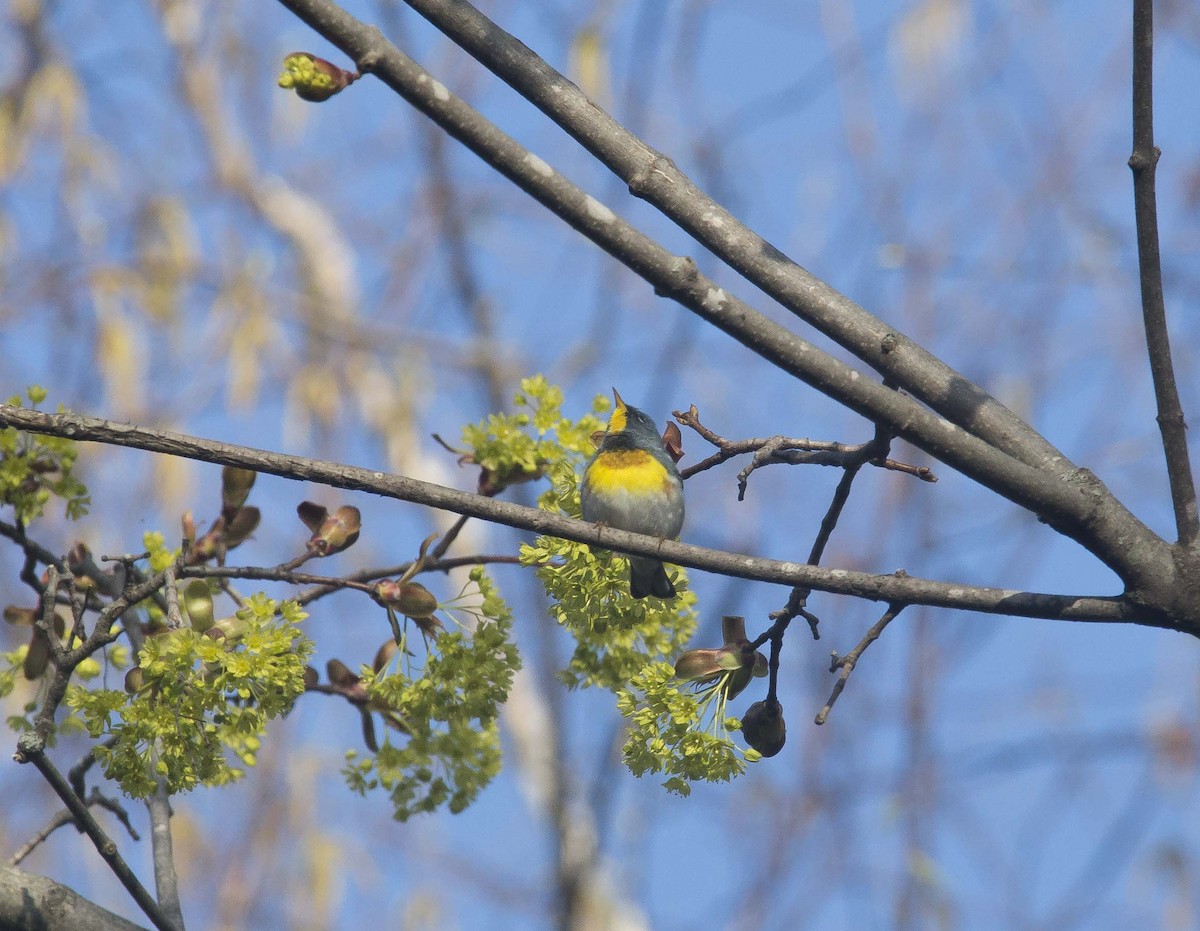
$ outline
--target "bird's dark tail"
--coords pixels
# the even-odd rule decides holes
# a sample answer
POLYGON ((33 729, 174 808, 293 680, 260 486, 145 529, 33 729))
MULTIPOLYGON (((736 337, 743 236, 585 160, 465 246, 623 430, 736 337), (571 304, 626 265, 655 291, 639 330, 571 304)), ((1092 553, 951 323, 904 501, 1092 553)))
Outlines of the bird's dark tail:
POLYGON ((668 577, 663 563, 658 560, 636 558, 630 559, 630 592, 633 598, 638 599, 652 595, 664 599, 672 599, 676 597, 676 590, 668 577))

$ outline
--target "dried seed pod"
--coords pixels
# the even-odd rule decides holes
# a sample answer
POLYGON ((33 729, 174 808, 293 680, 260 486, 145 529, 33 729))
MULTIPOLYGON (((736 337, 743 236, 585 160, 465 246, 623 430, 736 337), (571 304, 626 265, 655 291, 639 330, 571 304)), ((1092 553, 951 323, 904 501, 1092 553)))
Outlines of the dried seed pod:
POLYGON ((194 630, 206 631, 213 626, 214 615, 212 595, 207 583, 199 579, 193 579, 183 589, 183 601, 182 606, 188 617, 194 630))
POLYGON ((781 705, 777 701, 773 702, 757 701, 749 707, 742 719, 742 730, 746 743, 764 757, 772 757, 782 749, 786 741, 786 727, 781 705))
POLYGON ((430 618, 438 608, 437 598, 420 583, 408 582, 400 583, 386 579, 376 585, 375 594, 378 601, 386 606, 390 607, 404 615, 413 618, 430 618))
POLYGON ((227 466, 222 469, 222 510, 226 513, 232 512, 242 508, 257 478, 257 473, 251 470, 227 466))
POLYGON ((34 628, 33 635, 23 663, 23 673, 26 679, 31 681, 40 678, 45 672, 49 664, 50 654, 50 646, 47 638, 43 631, 34 628))
POLYGON ((360 677, 341 661, 336 659, 332 659, 327 662, 327 676, 331 684, 340 688, 346 688, 356 685, 360 682, 360 677))
POLYGON ((124 687, 126 692, 132 695, 140 691, 144 686, 144 675, 142 671, 139 667, 133 667, 126 672, 124 679, 124 687))
POLYGON ((238 509, 227 522, 224 531, 224 548, 228 550, 236 547, 245 541, 257 527, 261 519, 261 513, 258 508, 251 506, 238 509))
POLYGON ((392 660, 399 651, 399 647, 393 639, 388 639, 381 644, 375 656, 373 663, 373 669, 377 673, 389 665, 392 660))

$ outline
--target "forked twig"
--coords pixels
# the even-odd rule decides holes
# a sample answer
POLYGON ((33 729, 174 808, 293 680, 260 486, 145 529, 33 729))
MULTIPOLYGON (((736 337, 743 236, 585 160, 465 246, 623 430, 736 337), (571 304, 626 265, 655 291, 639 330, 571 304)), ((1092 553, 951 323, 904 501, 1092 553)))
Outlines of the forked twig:
POLYGON ((838 676, 830 696, 824 707, 819 711, 814 720, 816 725, 823 725, 826 721, 833 705, 837 701, 845 687, 847 681, 864 651, 877 639, 892 620, 904 609, 905 605, 889 605, 888 609, 866 633, 861 641, 846 656, 840 656, 835 652, 831 654, 830 673, 838 672, 838 676))

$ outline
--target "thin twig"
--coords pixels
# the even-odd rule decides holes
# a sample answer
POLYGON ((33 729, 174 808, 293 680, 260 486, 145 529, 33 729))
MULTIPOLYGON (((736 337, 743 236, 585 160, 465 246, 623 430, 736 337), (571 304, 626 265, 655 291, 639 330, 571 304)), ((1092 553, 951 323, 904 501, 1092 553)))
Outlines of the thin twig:
MULTIPOLYGON (((857 448, 854 456, 845 460, 844 471, 809 552, 808 565, 818 566, 848 500, 854 480, 865 463, 885 460, 890 448, 893 434, 883 425, 877 424, 873 438, 857 448)), ((792 620, 799 615, 807 621, 813 640, 820 640, 819 617, 807 609, 807 601, 812 589, 805 586, 795 586, 783 610, 772 613, 772 626, 750 646, 755 649, 769 638, 771 647, 768 663, 769 680, 766 701, 768 707, 778 708, 777 688, 781 654, 784 636, 792 620)), ((888 388, 895 387, 889 382, 884 382, 888 388)))
MULTIPOLYGON (((163 912, 179 931, 183 931, 184 924, 178 888, 178 878, 173 856, 173 847, 170 823, 172 813, 165 778, 157 775, 155 793, 145 801, 151 824, 151 841, 157 900, 163 912)), ((134 657, 140 653, 145 643, 145 635, 139 619, 128 611, 124 617, 127 635, 134 657)), ((170 566, 162 572, 164 583, 174 588, 176 566, 170 566)), ((158 754, 152 750, 150 763, 152 767, 157 763, 158 754)), ((181 574, 185 574, 185 566, 177 568, 181 574)), ((183 626, 180 616, 178 626, 183 626)), ((168 590, 168 604, 171 598, 168 590)))
MULTIPOLYGON (((766 701, 770 705, 778 705, 777 690, 780 659, 784 637, 793 618, 800 616, 807 620, 813 640, 819 640, 819 618, 807 609, 807 601, 812 589, 806 586, 795 586, 792 591, 785 608, 771 615, 772 626, 752 643, 750 649, 756 649, 769 639, 771 647, 768 663, 769 680, 766 701)), ((847 467, 839 482, 810 551, 808 564, 814 567, 818 565, 848 499, 852 484, 862 466, 860 462, 847 467)))
POLYGON ((35 557, 37 561, 45 565, 55 565, 61 572, 66 570, 64 561, 44 547, 27 537, 24 526, 20 524, 10 524, 4 521, 0 521, 0 536, 7 537, 15 542, 27 553, 35 557))
POLYGON ((167 607, 167 615, 169 626, 177 630, 185 626, 179 606, 178 587, 176 581, 176 567, 173 563, 164 570, 164 588, 167 607))
POLYGON ((117 735, 110 735, 89 748, 75 765, 68 771, 67 778, 74 791, 82 798, 87 794, 85 780, 86 774, 96 762, 95 750, 100 746, 110 750, 117 741, 117 735))
MULTIPOLYGON (((52 817, 45 827, 40 830, 10 857, 8 862, 9 866, 17 866, 55 831, 59 828, 75 822, 75 818, 69 808, 63 808, 52 817)), ((84 803, 90 807, 95 805, 106 808, 115 815, 134 841, 140 840, 140 836, 131 823, 127 812, 119 802, 104 795, 94 788, 84 799, 84 803)), ((81 832, 83 827, 77 826, 81 832)))
POLYGON ((140 836, 132 824, 128 812, 120 802, 101 793, 94 787, 85 800, 88 805, 94 805, 104 808, 114 815, 126 830, 134 841, 140 841, 140 836))
POLYGON ((830 504, 822 520, 819 530, 809 554, 808 563, 812 565, 818 565, 848 501, 850 490, 863 465, 860 463, 847 466, 836 488, 830 504))
MULTIPOLYGON (((165 915, 120 855, 116 845, 105 833, 90 813, 87 803, 74 788, 72 782, 82 785, 83 763, 72 769, 70 781, 62 775, 45 754, 45 747, 53 729, 55 714, 65 695, 70 678, 79 663, 113 641, 118 634, 112 622, 119 615, 160 588, 167 580, 167 572, 161 572, 143 582, 128 581, 124 592, 105 607, 90 635, 77 647, 73 648, 60 642, 54 629, 53 619, 60 579, 67 583, 71 598, 75 598, 74 578, 53 564, 47 566, 42 612, 36 623, 48 640, 53 672, 48 681, 32 730, 21 735, 14 758, 18 763, 33 763, 67 807, 79 828, 89 836, 98 851, 155 926, 166 931, 179 931, 179 926, 165 915)), ((96 802, 108 807, 128 824, 124 810, 101 799, 96 802)), ((136 648, 133 623, 130 634, 131 644, 136 648)))
MULTIPOLYGON (((374 593, 376 587, 372 583, 381 579, 402 575, 411 568, 412 562, 394 566, 362 570, 346 577, 333 577, 283 570, 277 567, 191 566, 180 568, 179 575, 186 578, 240 579, 313 586, 290 599, 304 605, 339 590, 352 589, 369 595, 374 593)), ((503 554, 472 554, 442 559, 427 559, 420 573, 444 572, 465 566, 497 564, 517 565, 521 562, 518 556, 503 554)))
POLYGON ((296 572, 280 567, 256 567, 195 565, 179 568, 180 576, 186 578, 217 579, 227 580, 236 579, 285 583, 299 585, 315 585, 332 590, 350 588, 369 594, 373 591, 373 586, 349 577, 345 578, 323 576, 310 573, 296 572))
MULTIPOLYGON (((679 424, 690 428, 718 449, 716 453, 680 471, 683 478, 708 470, 737 456, 749 453, 755 453, 752 463, 738 474, 739 500, 743 498, 746 480, 751 472, 762 466, 772 464, 809 464, 845 468, 848 464, 861 459, 864 453, 875 450, 875 441, 853 445, 835 442, 778 436, 737 440, 730 440, 718 434, 700 422, 697 408, 693 404, 688 411, 674 411, 673 415, 679 424)), ((908 474, 930 483, 938 481, 936 475, 930 468, 873 456, 867 460, 870 464, 883 469, 908 474)))
POLYGON ((75 822, 74 817, 69 809, 63 808, 52 817, 49 822, 12 855, 7 863, 11 866, 17 866, 44 841, 59 828, 75 822))
POLYGON ((282 572, 289 572, 297 569, 314 558, 316 554, 313 552, 306 552, 273 567, 282 572))
POLYGON ((1179 545, 1190 547, 1196 542, 1200 529, 1195 485, 1188 450, 1185 420, 1175 379, 1164 302, 1155 184, 1156 167, 1161 153, 1154 143, 1153 124, 1153 0, 1135 0, 1133 7, 1133 61, 1132 96, 1133 150, 1128 162, 1133 174, 1135 214, 1143 318, 1157 409, 1157 415, 1166 461, 1179 545))
POLYGON ((830 673, 838 672, 838 676, 828 701, 815 717, 815 724, 821 725, 825 723, 832 708, 844 689, 847 681, 861 655, 881 635, 883 631, 903 609, 905 605, 890 605, 887 610, 870 629, 854 649, 844 656, 840 657, 835 653, 832 654, 830 673))
POLYGON ((428 556, 429 561, 432 562, 442 558, 459 535, 469 518, 461 514, 457 519, 442 537, 432 551, 428 556))

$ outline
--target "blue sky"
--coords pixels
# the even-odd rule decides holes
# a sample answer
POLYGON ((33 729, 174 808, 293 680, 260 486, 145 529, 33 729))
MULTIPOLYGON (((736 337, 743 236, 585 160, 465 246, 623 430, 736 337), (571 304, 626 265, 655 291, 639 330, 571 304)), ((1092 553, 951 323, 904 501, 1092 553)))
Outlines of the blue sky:
MULTIPOLYGON (((280 58, 296 48, 344 60, 278 5, 179 6, 167 30, 152 7, 62 7, 45 22, 50 50, 82 80, 67 145, 47 103, 14 169, 0 180, 0 349, 7 395, 37 381, 70 408, 376 468, 414 470, 466 489, 475 482, 431 441, 487 414, 486 394, 467 364, 474 340, 429 213, 426 122, 369 77, 323 106, 304 106, 273 86, 280 58), (325 211, 351 263, 352 318, 331 321, 306 309, 296 246, 218 176, 208 134, 184 100, 178 64, 187 53, 222 64, 210 83, 219 119, 249 155, 257 183, 275 177, 325 211), (128 270, 143 274, 151 204, 177 206, 189 259, 168 315, 156 319, 128 270), (234 389, 248 371, 260 380, 249 404, 234 389), (333 399, 333 418, 323 425, 312 411, 333 399)), ((1129 171, 1129 9, 1122 3, 767 3, 489 4, 488 15, 567 72, 582 29, 596 28, 609 77, 600 100, 776 246, 1008 402, 1079 463, 1092 467, 1151 527, 1168 534, 1172 519, 1141 338, 1129 171)), ((1196 649, 1191 641, 1157 630, 907 611, 867 653, 823 729, 809 723, 831 688, 827 654, 848 651, 877 616, 877 607, 817 595, 824 637, 788 636, 781 689, 790 732, 787 750, 731 786, 702 787, 682 802, 606 759, 616 718, 605 696, 561 694, 566 769, 595 821, 610 886, 654 929, 819 927, 1112 928, 1158 926, 1178 903, 1200 904, 1173 879, 1172 862, 1194 874, 1198 850, 1195 755, 1175 765, 1153 746, 1169 725, 1196 739, 1196 649)), ((467 814, 395 825, 382 798, 354 798, 337 777, 342 749, 359 744, 356 714, 313 694, 274 732, 262 765, 241 787, 197 793, 178 802, 188 926, 214 927, 239 856, 278 890, 256 919, 275 927, 359 927, 382 916, 418 927, 551 928, 551 829, 514 764, 467 814), (294 914, 288 900, 307 901, 315 862, 334 865, 326 912, 294 914), (270 828, 285 843, 256 851, 252 838, 270 828)), ((445 162, 465 218, 469 265, 496 322, 495 346, 512 391, 520 374, 542 372, 562 382, 575 412, 612 386, 660 419, 695 402, 709 426, 730 437, 788 435, 861 442, 871 426, 762 364, 624 271, 466 152, 448 143, 445 162)), ((1113 574, 1033 519, 935 463, 937 485, 866 472, 826 557, 829 565, 1051 591, 1116 592, 1113 574)), ((812 335, 625 189, 558 129, 401 5, 350 5, 527 147, 759 309, 812 335)), ((1200 82, 1200 29, 1193 11, 1160 14, 1156 111, 1163 260, 1185 411, 1196 411, 1197 196, 1200 148, 1192 89, 1200 82)), ((690 480, 685 541, 786 559, 804 558, 837 479, 831 470, 771 468, 757 473, 739 504, 733 464, 690 480)), ((202 512, 216 499, 217 469, 198 465, 167 474, 141 454, 94 450, 84 460, 98 505, 87 524, 46 523, 40 534, 55 549, 82 535, 101 553, 133 548, 145 528, 174 529, 182 506, 202 512)), ((364 540, 329 569, 403 561, 436 523, 410 507, 263 479, 254 495, 269 517, 239 558, 271 565, 296 544, 292 507, 303 497, 361 504, 364 540)), ((312 611, 319 658, 367 659, 386 631, 362 603, 342 595, 312 611)), ((131 916, 122 892, 75 836, 61 832, 28 862, 131 916)), ((709 642, 723 613, 743 614, 757 631, 787 592, 693 574, 709 642)), ((520 572, 500 571, 531 669, 566 652, 520 572)), ((30 773, 7 765, 0 777, 15 803, 4 834, 11 850, 48 817, 52 803, 30 773)), ((0 33, 0 88, 23 87, 19 33, 0 33)), ((21 601, 15 553, 0 550, 0 592, 21 601)), ((513 549, 519 535, 477 527, 480 548, 513 549)), ((706 454, 701 439, 685 434, 686 464, 706 454)), ((130 856, 148 876, 147 844, 130 856)))

